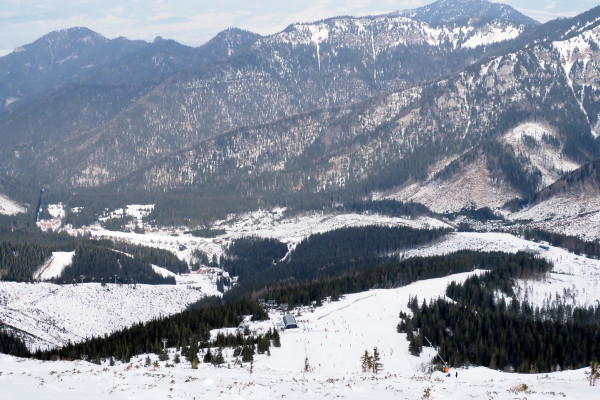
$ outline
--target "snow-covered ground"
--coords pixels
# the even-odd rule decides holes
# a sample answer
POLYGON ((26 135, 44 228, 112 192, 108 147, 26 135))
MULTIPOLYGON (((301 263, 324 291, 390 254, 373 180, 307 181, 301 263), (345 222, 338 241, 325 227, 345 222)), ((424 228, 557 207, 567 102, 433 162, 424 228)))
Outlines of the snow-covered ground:
POLYGON ((0 193, 0 214, 9 215, 13 215, 26 212, 25 208, 17 203, 6 196, 0 193))
POLYGON ((527 226, 532 228, 537 227, 542 229, 567 235, 579 237, 585 240, 592 241, 600 239, 600 191, 594 192, 590 190, 585 193, 575 191, 559 194, 537 204, 515 213, 508 216, 509 220, 514 221, 527 221, 527 226))
POLYGON ((61 202, 56 204, 52 204, 48 205, 48 211, 50 215, 54 218, 61 218, 61 219, 65 217, 65 211, 64 206, 61 202))
MULTIPOLYGON (((584 369, 546 374, 527 374, 505 373, 481 367, 452 370, 450 378, 439 372, 425 373, 425 365, 436 353, 427 347, 419 358, 410 355, 405 335, 396 332, 399 311, 406 310, 409 296, 417 294, 421 298, 439 296, 451 280, 463 281, 470 273, 418 282, 398 289, 377 290, 345 296, 340 301, 327 303, 313 312, 307 312, 297 317, 301 328, 281 333, 282 348, 271 347, 271 356, 257 354, 250 372, 250 365, 237 366, 230 361, 221 368, 202 363, 196 371, 182 356, 182 362, 171 367, 160 361, 158 368, 145 365, 146 355, 134 357, 129 364, 118 363, 111 368, 106 361, 101 366, 85 362, 43 362, 0 355, 0 399, 62 398, 67 399, 190 399, 197 398, 218 399, 304 399, 308 398, 387 399, 420 399, 428 392, 434 399, 466 399, 481 398, 504 399, 549 399, 553 398, 596 399, 600 389, 589 386, 584 369), (380 351, 383 370, 376 376, 361 371, 361 357, 366 349, 372 354, 374 346, 380 351), (306 358, 311 369, 303 373, 306 358)), ((280 320, 280 315, 272 314, 271 325, 280 320)), ((266 322, 252 322, 251 326, 262 326, 266 322)), ((175 349, 170 349, 172 359, 175 349)))
MULTIPOLYGON (((56 285, 48 283, 30 283, 0 282, 0 321, 16 330, 29 333, 23 336, 30 349, 55 347, 64 345, 68 342, 78 342, 93 336, 99 336, 159 317, 181 312, 189 305, 208 295, 219 295, 212 275, 193 274, 176 276, 177 285, 121 285, 93 283, 87 283, 75 285, 56 285)), ((165 274, 169 272, 158 267, 154 268, 165 274)))
POLYGON ((34 274, 33 278, 38 281, 49 280, 54 278, 58 278, 62 273, 65 267, 71 265, 75 252, 74 251, 70 252, 53 252, 52 257, 43 264, 34 274))

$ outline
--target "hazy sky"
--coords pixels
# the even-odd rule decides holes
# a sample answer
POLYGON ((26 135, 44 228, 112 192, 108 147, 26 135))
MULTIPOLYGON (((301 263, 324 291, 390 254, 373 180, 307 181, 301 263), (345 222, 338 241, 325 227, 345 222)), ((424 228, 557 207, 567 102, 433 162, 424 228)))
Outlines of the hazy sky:
MULTIPOLYGON (((220 31, 230 27, 237 27, 264 35, 278 32, 293 22, 308 22, 339 15, 361 16, 388 13, 394 11, 414 8, 433 2, 433 0, 282 0, 146 0, 0 0, 0 55, 4 55, 21 45, 30 43, 47 33, 54 30, 78 26, 85 26, 109 38, 124 36, 130 39, 152 40, 157 36, 172 39, 190 46, 200 46, 220 31)), ((512 6, 527 15, 541 22, 560 17, 574 16, 599 4, 599 0, 514 0, 498 1, 512 6)))

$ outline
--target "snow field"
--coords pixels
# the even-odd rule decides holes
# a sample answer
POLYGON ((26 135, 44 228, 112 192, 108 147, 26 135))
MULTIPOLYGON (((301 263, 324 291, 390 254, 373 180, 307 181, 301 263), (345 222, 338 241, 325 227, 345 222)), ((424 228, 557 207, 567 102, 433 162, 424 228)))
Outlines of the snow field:
POLYGON ((206 277, 181 277, 178 285, 155 286, 149 285, 123 285, 88 283, 76 285, 56 285, 48 283, 29 284, 9 282, 0 282, 0 320, 6 325, 30 334, 24 337, 29 349, 46 349, 64 345, 70 342, 79 342, 94 336, 100 336, 155 318, 181 312, 189 305, 205 296, 218 294, 213 283, 206 277))
MULTIPOLYGON (((146 354, 132 358, 130 365, 118 363, 111 368, 105 360, 101 366, 84 362, 43 362, 0 355, 0 399, 54 397, 69 399, 191 399, 195 398, 250 399, 304 399, 309 398, 384 399, 420 399, 428 389, 434 399, 469 399, 478 398, 511 399, 517 398, 538 399, 566 398, 597 399, 598 388, 589 386, 584 370, 525 375, 495 371, 482 367, 451 369, 452 376, 448 378, 438 371, 430 375, 423 372, 423 367, 434 355, 434 350, 425 348, 420 358, 410 355, 405 335, 395 332, 400 310, 408 311, 406 305, 410 296, 418 295, 419 299, 436 297, 442 294, 450 281, 462 281, 472 274, 465 273, 454 276, 418 282, 398 289, 377 290, 344 296, 340 301, 327 303, 311 312, 307 311, 297 317, 301 328, 281 333, 282 348, 271 347, 271 356, 256 354, 251 373, 249 363, 239 367, 232 362, 230 349, 224 352, 228 362, 220 368, 201 363, 196 371, 191 368, 190 363, 182 356, 180 365, 173 363, 175 349, 170 348, 171 368, 161 361, 158 368, 145 365, 146 354), (375 345, 380 352, 383 371, 376 376, 360 371, 361 357, 365 349, 371 353, 375 345), (311 368, 310 372, 303 372, 306 357, 311 368), (527 385, 527 391, 518 391, 521 384, 527 385)), ((265 328, 279 321, 282 315, 272 314, 269 322, 250 322, 251 328, 265 328)), ((150 354, 153 363, 158 356, 150 354)))

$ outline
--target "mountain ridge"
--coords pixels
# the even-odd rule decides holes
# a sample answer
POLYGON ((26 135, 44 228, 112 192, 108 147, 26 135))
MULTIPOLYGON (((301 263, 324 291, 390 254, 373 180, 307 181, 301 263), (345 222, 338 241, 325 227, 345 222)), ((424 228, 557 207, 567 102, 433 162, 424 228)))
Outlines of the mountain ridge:
MULTIPOLYGON (((189 48, 159 38, 126 61, 112 64, 88 80, 61 88, 4 114, 0 121, 0 138, 12 145, 1 150, 8 175, 68 190, 89 188, 150 193, 176 191, 193 193, 210 191, 213 195, 261 202, 288 201, 294 196, 302 198, 365 197, 395 190, 409 182, 427 182, 432 167, 472 152, 482 157, 478 174, 507 187, 508 194, 527 199, 565 173, 599 156, 596 134, 600 111, 600 77, 594 74, 600 40, 600 7, 568 20, 527 27, 480 20, 462 26, 457 23, 433 26, 401 16, 343 17, 289 26, 282 32, 264 37, 238 30, 226 30, 209 46, 211 55, 201 59, 189 48), (158 54, 165 57, 170 50, 179 55, 127 83, 127 77, 158 54), (523 130, 508 137, 510 131, 541 120, 548 129, 523 130), (106 78, 125 70, 118 85, 110 85, 106 78), (184 57, 201 61, 191 68, 185 68, 184 57), (154 52, 159 45, 167 46, 168 52, 154 52), (539 155, 551 151, 554 160, 539 155)), ((498 200, 481 206, 498 206, 498 200)))

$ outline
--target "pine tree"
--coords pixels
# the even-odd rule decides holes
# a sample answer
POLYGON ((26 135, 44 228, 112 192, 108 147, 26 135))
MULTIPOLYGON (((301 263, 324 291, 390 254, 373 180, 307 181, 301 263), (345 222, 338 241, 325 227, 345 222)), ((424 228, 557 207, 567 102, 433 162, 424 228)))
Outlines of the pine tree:
POLYGON ((203 361, 206 363, 211 363, 213 358, 210 347, 209 349, 208 347, 206 354, 204 356, 203 361))
POLYGON ((586 374, 589 378, 590 386, 595 386, 596 382, 597 379, 600 378, 600 367, 598 361, 594 360, 590 363, 590 371, 586 372, 586 374))
POLYGON ((212 359, 212 363, 216 365, 219 365, 224 363, 224 357, 222 352, 222 348, 219 348, 218 352, 212 359))
POLYGON ((304 362, 304 366, 303 371, 305 373, 310 372, 311 369, 308 358, 306 355, 304 362))
POLYGON ((245 362, 252 362, 253 360, 254 353, 254 349, 253 345, 244 345, 242 349, 241 356, 242 354, 242 361, 245 362))
POLYGON ((372 358, 367 350, 365 350, 365 352, 362 358, 361 357, 362 363, 362 370, 363 372, 367 372, 371 370, 372 368, 372 358))
POLYGON ((375 374, 379 373, 382 370, 383 366, 379 361, 380 361, 380 356, 377 348, 376 346, 373 350, 372 362, 371 366, 372 368, 372 372, 375 374))
POLYGON ((276 328, 273 332, 273 346, 276 347, 281 347, 281 344, 280 337, 279 333, 277 329, 276 328))

